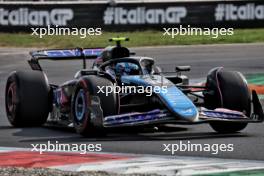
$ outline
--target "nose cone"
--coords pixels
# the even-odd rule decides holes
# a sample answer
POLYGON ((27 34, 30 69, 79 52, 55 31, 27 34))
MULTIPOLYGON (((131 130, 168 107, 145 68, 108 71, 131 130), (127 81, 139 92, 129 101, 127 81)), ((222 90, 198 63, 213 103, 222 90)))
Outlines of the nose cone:
POLYGON ((159 75, 155 75, 147 76, 149 75, 146 75, 142 76, 123 76, 122 78, 122 82, 129 83, 133 83, 138 85, 151 86, 158 86, 161 90, 163 85, 164 86, 166 87, 165 91, 160 91, 158 94, 156 91, 156 93, 165 105, 177 118, 192 122, 196 120, 198 117, 198 111, 196 107, 190 99, 179 89, 170 81, 164 77, 163 77, 159 75))
POLYGON ((182 119, 190 121, 194 121, 197 119, 198 113, 196 106, 195 106, 191 100, 176 87, 175 86, 171 86, 169 87, 168 87, 166 92, 162 92, 160 93, 160 97, 162 98, 169 109, 178 117, 182 119))

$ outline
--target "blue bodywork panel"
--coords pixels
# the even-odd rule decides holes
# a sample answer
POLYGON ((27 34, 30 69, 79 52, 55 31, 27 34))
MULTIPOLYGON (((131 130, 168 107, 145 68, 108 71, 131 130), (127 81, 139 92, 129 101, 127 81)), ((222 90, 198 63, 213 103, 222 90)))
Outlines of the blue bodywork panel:
POLYGON ((197 108, 196 107, 188 97, 171 82, 169 80, 162 76, 158 75, 146 75, 140 76, 136 75, 138 76, 122 76, 120 81, 126 84, 130 84, 144 86, 157 86, 161 88, 162 86, 166 86, 167 87, 166 92, 161 91, 157 94, 171 112, 173 114, 177 117, 188 121, 193 121, 197 120, 198 114, 197 108))

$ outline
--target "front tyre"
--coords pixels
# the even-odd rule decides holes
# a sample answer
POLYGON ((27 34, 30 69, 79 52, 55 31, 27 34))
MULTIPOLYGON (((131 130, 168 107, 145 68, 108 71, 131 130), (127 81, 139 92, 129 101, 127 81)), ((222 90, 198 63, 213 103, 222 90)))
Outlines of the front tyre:
MULTIPOLYGON (((209 109, 221 108, 225 108, 242 112, 248 116, 250 116, 251 108, 251 99, 250 92, 245 79, 241 73, 232 71, 226 71, 221 68, 215 68, 210 71, 208 75, 206 84, 208 91, 204 93, 205 101, 205 107, 209 109)), ((244 129, 247 125, 247 123, 231 122, 211 122, 210 125, 214 130, 220 133, 231 133, 238 132, 244 129)))
MULTIPOLYGON (((102 116, 105 117, 105 116, 117 114, 117 95, 112 92, 107 95, 104 93, 100 92, 98 87, 107 86, 113 86, 113 83, 109 80, 105 78, 94 75, 91 75, 84 78, 81 78, 77 84, 75 90, 72 100, 72 116, 74 125, 76 132, 86 137, 97 136, 103 136, 105 133, 101 123, 101 127, 95 126, 91 121, 91 100, 92 96, 98 97, 100 103, 100 107, 103 112, 102 116)), ((103 122, 102 117, 93 117, 98 118, 97 121, 103 122)))

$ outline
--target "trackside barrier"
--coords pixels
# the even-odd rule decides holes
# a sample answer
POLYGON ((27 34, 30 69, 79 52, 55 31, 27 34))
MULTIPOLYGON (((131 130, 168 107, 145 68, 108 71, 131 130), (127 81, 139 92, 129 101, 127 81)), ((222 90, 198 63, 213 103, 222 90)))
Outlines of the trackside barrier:
POLYGON ((77 2, 0 2, 0 31, 30 31, 30 27, 46 27, 47 25, 56 26, 75 27, 79 28, 84 27, 100 27, 105 31, 124 31, 152 29, 161 29, 164 27, 179 27, 179 25, 195 27, 228 27, 241 28, 264 27, 264 0, 247 0, 245 1, 195 1, 197 2, 183 1, 176 2, 168 1, 130 1, 126 2, 122 1, 117 3, 97 2, 84 2, 86 1, 77 2))

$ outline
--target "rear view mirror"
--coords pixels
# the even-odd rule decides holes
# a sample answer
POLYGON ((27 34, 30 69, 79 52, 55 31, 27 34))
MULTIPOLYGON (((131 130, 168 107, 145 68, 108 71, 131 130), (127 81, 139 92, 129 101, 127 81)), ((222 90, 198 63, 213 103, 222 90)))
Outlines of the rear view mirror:
POLYGON ((190 71, 191 70, 191 66, 176 66, 175 71, 177 72, 190 71))

